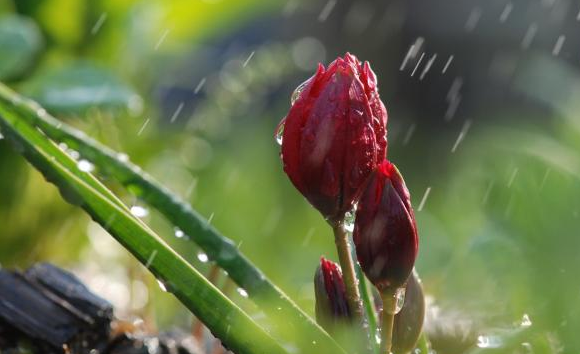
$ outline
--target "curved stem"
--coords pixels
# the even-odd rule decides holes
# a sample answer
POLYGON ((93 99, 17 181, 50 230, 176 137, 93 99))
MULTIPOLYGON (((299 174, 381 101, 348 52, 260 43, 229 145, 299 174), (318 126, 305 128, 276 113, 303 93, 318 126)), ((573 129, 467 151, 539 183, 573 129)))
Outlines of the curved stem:
POLYGON ((357 278, 356 277, 354 263, 353 259, 351 255, 350 244, 348 239, 348 235, 343 222, 338 222, 333 225, 333 229, 335 237, 335 242, 343 275, 347 299, 352 316, 355 321, 361 322, 363 317, 363 313, 357 278))
POLYGON ((395 293, 384 293, 381 295, 383 304, 381 337, 382 335, 381 345, 381 354, 390 354, 392 345, 392 338, 397 301, 395 293))

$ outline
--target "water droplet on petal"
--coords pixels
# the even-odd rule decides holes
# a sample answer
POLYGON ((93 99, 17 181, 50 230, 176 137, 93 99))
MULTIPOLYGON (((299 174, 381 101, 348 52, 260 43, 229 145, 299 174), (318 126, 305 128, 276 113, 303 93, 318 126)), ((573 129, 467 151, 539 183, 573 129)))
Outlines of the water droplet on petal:
POLYGON ((238 288, 237 291, 242 297, 247 298, 248 296, 248 294, 246 290, 242 288, 238 288))
POLYGON ((298 99, 300 96, 302 92, 308 84, 312 78, 309 78, 309 79, 300 84, 294 91, 291 96, 291 105, 295 105, 294 104, 298 99))
POLYGON ((285 122, 286 118, 283 118, 277 127, 276 130, 275 138, 277 143, 281 146, 283 141, 283 137, 285 122))
POLYGON ((135 216, 140 218, 145 217, 149 214, 149 211, 145 208, 141 206, 135 205, 130 208, 131 213, 135 216))
POLYGON ((199 252, 197 256, 198 260, 203 263, 207 263, 209 260, 209 259, 208 255, 202 252, 199 252))
POLYGON ((84 159, 80 159, 82 160, 78 161, 77 166, 79 169, 80 170, 84 172, 90 172, 94 170, 94 165, 88 161, 84 159))
POLYGON ((403 287, 398 289, 395 295, 396 299, 395 314, 399 313, 403 307, 405 299, 406 288, 403 287))

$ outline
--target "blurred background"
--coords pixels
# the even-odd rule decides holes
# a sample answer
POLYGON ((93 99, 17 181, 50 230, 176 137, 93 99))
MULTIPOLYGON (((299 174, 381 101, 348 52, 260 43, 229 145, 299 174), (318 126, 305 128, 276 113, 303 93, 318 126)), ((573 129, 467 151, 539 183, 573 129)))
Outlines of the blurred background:
MULTIPOLYGON (((389 158, 400 167, 411 192, 421 240, 417 267, 430 300, 429 320, 437 321, 443 330, 474 341, 480 346, 515 353, 577 353, 580 349, 580 235, 580 2, 569 0, 394 1, 294 0, 146 0, 1 0, 0 5, 0 80, 40 102, 53 114, 124 154, 188 201, 311 314, 314 310, 312 277, 321 255, 336 260, 331 230, 291 184, 283 172, 273 131, 289 108, 291 91, 314 72, 318 62, 327 63, 348 51, 370 62, 379 79, 380 92, 389 114, 389 158), (528 332, 513 343, 503 343, 502 334, 524 329, 528 332)), ((74 271, 98 293, 116 304, 119 316, 141 316, 152 328, 187 327, 192 320, 176 300, 159 289, 154 278, 82 211, 65 203, 53 187, 0 139, 0 264, 6 268, 28 266, 39 261, 50 261, 74 271)), ((143 218, 198 267, 207 271, 211 266, 180 230, 174 230, 162 217, 109 181, 105 181, 143 218)), ((234 291, 232 297, 251 312, 252 304, 234 291)))

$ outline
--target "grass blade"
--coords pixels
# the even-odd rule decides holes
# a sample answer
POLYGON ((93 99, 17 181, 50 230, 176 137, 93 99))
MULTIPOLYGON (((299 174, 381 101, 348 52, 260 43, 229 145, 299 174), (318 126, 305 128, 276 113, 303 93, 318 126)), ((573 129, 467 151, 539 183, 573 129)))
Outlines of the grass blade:
POLYGON ((98 167, 100 172, 112 177, 122 184, 134 194, 159 211, 173 224, 178 227, 214 261, 223 269, 227 271, 232 280, 247 292, 250 298, 268 315, 277 323, 287 327, 276 332, 286 334, 285 339, 307 352, 326 353, 344 353, 343 349, 320 327, 241 253, 233 242, 221 234, 187 203, 156 181, 137 166, 119 157, 118 153, 94 140, 83 133, 53 118, 34 102, 23 98, 5 86, 0 84, 0 102, 13 103, 23 119, 40 129, 52 139, 59 142, 64 142, 70 147, 79 151, 83 157, 88 159, 98 167))
POLYGON ((237 353, 253 354, 266 353, 288 353, 285 349, 260 327, 245 313, 219 291, 154 233, 116 202, 106 196, 105 188, 90 173, 76 171, 76 166, 72 167, 73 160, 61 151, 37 129, 20 119, 19 114, 7 105, 0 104, 0 126, 4 135, 9 139, 18 151, 23 154, 32 165, 44 174, 46 178, 57 186, 66 200, 83 208, 157 277, 166 285, 167 289, 171 292, 201 320, 226 345, 237 353))

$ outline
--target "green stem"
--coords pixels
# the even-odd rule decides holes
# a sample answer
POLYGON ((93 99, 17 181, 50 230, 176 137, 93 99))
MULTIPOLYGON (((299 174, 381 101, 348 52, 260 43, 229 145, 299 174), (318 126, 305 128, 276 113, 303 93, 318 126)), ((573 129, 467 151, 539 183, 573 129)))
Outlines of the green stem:
POLYGON ((394 320, 396 309, 397 301, 395 293, 384 293, 381 295, 383 304, 381 337, 382 335, 381 348, 381 354, 390 354, 392 345, 392 336, 394 324, 394 320))
POLYGON ((343 275, 346 291, 347 300, 352 314, 356 323, 361 323, 363 318, 363 312, 359 290, 358 283, 355 272, 354 262, 352 257, 348 235, 343 222, 338 222, 333 225, 333 229, 335 237, 335 242, 343 275))

